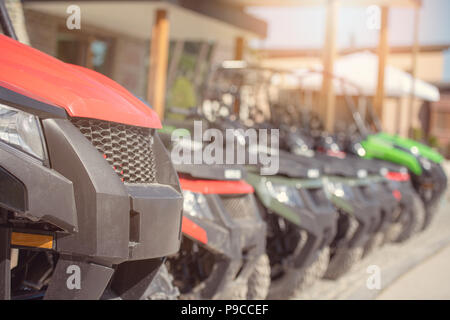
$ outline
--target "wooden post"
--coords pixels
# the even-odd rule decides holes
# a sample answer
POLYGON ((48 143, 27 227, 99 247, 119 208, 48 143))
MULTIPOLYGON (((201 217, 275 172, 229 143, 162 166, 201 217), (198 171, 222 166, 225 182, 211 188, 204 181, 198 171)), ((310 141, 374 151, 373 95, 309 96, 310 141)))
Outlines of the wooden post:
POLYGON ((162 9, 157 9, 155 16, 155 22, 152 31, 152 36, 150 46, 147 98, 150 103, 159 116, 161 120, 164 119, 164 113, 166 90, 167 67, 168 61, 169 31, 169 21, 167 15, 167 11, 162 9))
POLYGON ((389 9, 387 6, 383 6, 381 14, 381 27, 379 35, 378 56, 378 70, 377 89, 374 101, 375 112, 376 112, 382 123, 383 123, 383 103, 385 95, 384 85, 385 75, 385 70, 387 57, 389 48, 388 45, 388 19, 389 9))
POLYGON ((321 106, 321 110, 322 117, 325 121, 325 130, 331 133, 334 129, 335 115, 335 99, 333 85, 333 80, 331 76, 334 72, 334 63, 336 55, 336 34, 338 14, 339 4, 339 0, 328 0, 327 8, 326 29, 323 56, 323 69, 324 71, 322 83, 321 106))
POLYGON ((235 40, 234 60, 243 60, 244 50, 245 45, 245 41, 243 37, 237 37, 235 40))
POLYGON ((397 98, 396 108, 395 121, 395 134, 399 135, 401 130, 401 124, 402 108, 401 98, 397 98))
MULTIPOLYGON (((245 41, 243 37, 236 37, 235 41, 234 56, 234 60, 243 60, 245 41)), ((240 112, 240 105, 241 101, 240 101, 239 97, 236 97, 233 104, 233 112, 234 114, 239 116, 240 112)))
POLYGON ((417 73, 417 59, 419 52, 419 12, 420 8, 416 6, 414 16, 414 41, 412 49, 412 58, 411 73, 412 79, 409 105, 408 120, 408 133, 411 138, 412 132, 414 110, 415 94, 415 88, 417 73))

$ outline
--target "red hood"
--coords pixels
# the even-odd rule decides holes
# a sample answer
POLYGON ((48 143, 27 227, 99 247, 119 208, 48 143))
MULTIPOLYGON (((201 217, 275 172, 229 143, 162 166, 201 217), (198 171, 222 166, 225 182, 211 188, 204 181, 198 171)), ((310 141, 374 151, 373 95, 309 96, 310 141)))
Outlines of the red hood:
POLYGON ((156 113, 124 88, 112 80, 92 70, 68 64, 0 34, 0 84, 7 84, 9 89, 36 99, 64 108, 70 116, 91 118, 143 127, 156 128, 161 128, 161 123, 156 113))

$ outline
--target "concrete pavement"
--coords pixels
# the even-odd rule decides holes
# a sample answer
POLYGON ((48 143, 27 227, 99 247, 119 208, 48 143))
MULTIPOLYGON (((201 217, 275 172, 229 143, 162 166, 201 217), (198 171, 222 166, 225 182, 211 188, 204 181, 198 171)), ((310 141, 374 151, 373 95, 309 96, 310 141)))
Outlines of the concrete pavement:
MULTIPOLYGON (((301 293, 296 299, 339 299, 343 300, 364 299, 415 299, 430 299, 435 298, 450 299, 450 290, 446 287, 450 285, 450 248, 450 221, 450 189, 441 204, 440 209, 429 228, 406 242, 398 244, 387 244, 370 255, 357 264, 351 271, 336 281, 322 280, 318 281, 310 288, 301 293), (370 275, 367 271, 374 266, 380 267, 381 289, 369 289, 366 283, 370 275)), ((449 178, 450 176, 450 160, 443 164, 449 178)))
POLYGON ((447 246, 404 274, 391 284, 378 295, 377 299, 399 299, 403 300, 408 299, 450 299, 450 246, 447 246))

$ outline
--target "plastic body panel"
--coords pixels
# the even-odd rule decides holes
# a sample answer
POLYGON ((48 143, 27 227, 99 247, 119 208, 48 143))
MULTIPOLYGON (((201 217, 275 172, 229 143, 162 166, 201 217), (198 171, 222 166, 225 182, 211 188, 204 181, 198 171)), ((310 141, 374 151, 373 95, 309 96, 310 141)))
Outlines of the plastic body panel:
MULTIPOLYGON (((56 119, 47 119, 43 122, 52 168, 73 182, 79 226, 78 232, 71 234, 60 234, 57 241, 57 250, 61 252, 94 257, 98 260, 116 264, 127 260, 146 259, 154 258, 175 253, 179 247, 180 241, 182 197, 179 190, 178 181, 164 176, 161 172, 158 180, 167 185, 145 185, 145 187, 128 187, 122 182, 102 156, 81 133, 68 120, 56 119), (166 234, 154 228, 164 226, 166 234), (130 229, 130 223, 138 224, 134 229, 130 229), (169 202, 171 210, 168 214, 167 207, 169 202), (144 236, 147 232, 151 232, 152 236, 144 236), (129 232, 138 232, 138 236, 129 232), (130 213, 137 213, 137 218, 130 213)), ((167 160, 163 154, 166 150, 155 150, 163 160, 158 161, 158 165, 165 165, 167 160)), ((161 171, 170 171, 170 167, 159 167, 161 171)))
POLYGON ((247 180, 255 189, 255 193, 265 208, 293 223, 301 229, 307 231, 309 238, 305 251, 300 256, 302 261, 296 261, 294 266, 299 268, 309 266, 316 258, 319 249, 324 245, 330 244, 336 233, 338 213, 332 206, 318 207, 313 204, 311 199, 308 195, 308 189, 324 188, 322 179, 295 179, 278 176, 261 176, 255 172, 254 168, 250 167, 248 168, 254 172, 248 172, 247 176, 247 180), (269 181, 297 188, 303 195, 303 199, 305 203, 305 207, 291 207, 279 202, 271 196, 267 190, 266 182, 269 181))
POLYGON ((0 83, 6 83, 9 89, 19 93, 59 107, 65 110, 70 116, 91 118, 150 128, 161 128, 161 123, 156 113, 124 88, 112 80, 94 71, 77 66, 67 64, 46 54, 5 36, 0 34, 0 83))
POLYGON ((265 253, 266 245, 266 225, 261 217, 253 195, 253 188, 243 181, 191 180, 184 178, 180 180, 182 188, 189 191, 203 194, 213 219, 211 220, 200 215, 196 216, 184 211, 183 228, 183 234, 215 255, 215 262, 213 270, 206 280, 201 284, 201 289, 196 294, 198 299, 214 299, 221 298, 221 294, 227 290, 234 290, 227 287, 242 281, 247 281, 254 267, 254 263, 259 256, 265 253), (243 218, 233 217, 227 208, 222 197, 229 197, 233 199, 237 197, 246 197, 246 205, 242 210, 252 210, 243 218))
MULTIPOLYGON (((40 162, 33 158, 1 142, 0 143, 0 151, 1 167, 16 179, 22 183, 25 188, 26 193, 24 206, 25 210, 21 211, 20 208, 8 208, 8 206, 0 203, 5 209, 13 209, 24 214, 34 219, 40 219, 53 224, 62 229, 68 232, 76 232, 78 229, 78 218, 76 208, 73 185, 71 181, 59 173, 46 167, 40 162)), ((4 186, 5 188, 11 186, 4 186)))

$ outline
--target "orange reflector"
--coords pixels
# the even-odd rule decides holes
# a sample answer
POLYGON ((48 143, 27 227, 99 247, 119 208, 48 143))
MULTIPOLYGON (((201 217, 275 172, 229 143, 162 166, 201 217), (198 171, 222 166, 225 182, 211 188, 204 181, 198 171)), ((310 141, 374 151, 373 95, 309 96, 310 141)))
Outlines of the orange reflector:
POLYGON ((53 236, 49 235, 35 234, 12 232, 11 237, 11 245, 29 247, 41 248, 46 249, 53 249, 53 236))

